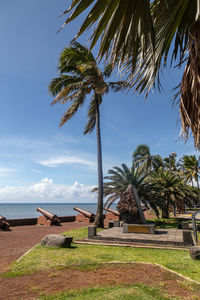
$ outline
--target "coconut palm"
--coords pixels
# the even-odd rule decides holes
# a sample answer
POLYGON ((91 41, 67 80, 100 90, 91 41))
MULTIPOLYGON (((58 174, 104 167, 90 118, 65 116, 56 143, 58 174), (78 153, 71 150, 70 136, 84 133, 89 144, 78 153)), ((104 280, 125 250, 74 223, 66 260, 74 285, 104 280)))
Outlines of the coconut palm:
POLYGON ((163 159, 164 165, 165 170, 169 170, 171 173, 176 172, 178 172, 179 162, 176 161, 177 155, 175 152, 171 152, 173 153, 169 154, 169 156, 163 159))
MULTIPOLYGON (((110 207, 116 200, 120 198, 124 191, 126 191, 127 187, 130 185, 134 186, 138 194, 139 198, 147 207, 148 203, 153 208, 157 215, 159 214, 157 207, 158 204, 150 195, 153 185, 149 183, 147 179, 148 177, 139 166, 134 162, 131 168, 130 168, 123 164, 121 168, 117 166, 114 166, 113 169, 108 170, 109 175, 104 177, 104 179, 109 181, 104 182, 104 195, 107 199, 104 205, 106 207, 110 207)), ((98 187, 92 190, 94 191, 98 191, 98 187)))
POLYGON ((76 37, 80 36, 85 30, 96 24, 96 27, 92 35, 91 48, 101 39, 100 45, 99 56, 102 57, 112 58, 113 65, 117 64, 120 65, 125 74, 128 74, 127 80, 130 80, 139 92, 145 91, 148 93, 151 87, 157 85, 160 89, 160 71, 166 64, 168 59, 173 63, 178 60, 179 67, 186 61, 186 66, 180 86, 180 96, 179 107, 181 119, 183 136, 187 139, 190 128, 194 138, 195 147, 200 149, 200 103, 198 100, 200 96, 200 58, 199 54, 200 44, 200 0, 125 0, 73 0, 70 8, 63 13, 64 15, 72 11, 71 15, 67 19, 63 27, 78 16, 92 5, 76 37))
POLYGON ((101 104, 103 95, 111 88, 115 92, 125 87, 124 86, 123 82, 107 82, 103 79, 111 75, 111 69, 109 65, 105 68, 104 72, 101 72, 97 65, 97 63, 91 52, 89 52, 87 48, 76 42, 73 42, 70 46, 64 49, 60 56, 58 69, 59 71, 59 76, 51 81, 49 88, 50 94, 55 97, 52 104, 59 103, 63 104, 67 103, 71 104, 65 113, 61 120, 60 125, 61 126, 71 118, 86 101, 87 95, 92 94, 88 112, 88 120, 83 134, 91 133, 96 125, 97 147, 98 177, 98 194, 97 211, 95 219, 95 224, 101 228, 103 225, 103 181, 102 158, 101 144, 100 123, 100 116, 99 105, 101 104))
POLYGON ((146 174, 151 174, 151 172, 154 168, 158 168, 157 167, 156 163, 158 163, 158 156, 151 155, 149 146, 145 144, 141 144, 137 146, 135 151, 134 152, 132 156, 133 157, 133 161, 139 163, 139 164, 144 170, 146 174))

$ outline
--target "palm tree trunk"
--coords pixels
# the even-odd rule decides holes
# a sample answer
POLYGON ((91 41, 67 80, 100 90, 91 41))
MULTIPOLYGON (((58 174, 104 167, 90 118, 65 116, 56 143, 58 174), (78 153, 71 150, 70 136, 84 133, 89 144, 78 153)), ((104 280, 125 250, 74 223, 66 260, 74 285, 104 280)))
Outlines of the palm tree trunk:
POLYGON ((96 127, 97 147, 97 155, 98 175, 98 195, 97 210, 95 218, 94 224, 99 227, 104 227, 103 212, 103 176, 102 157, 101 139, 100 128, 100 115, 98 98, 98 94, 95 94, 96 114, 96 127))
POLYGON ((198 196, 199 203, 197 204, 200 204, 200 192, 199 181, 199 177, 197 174, 196 182, 197 182, 198 196))

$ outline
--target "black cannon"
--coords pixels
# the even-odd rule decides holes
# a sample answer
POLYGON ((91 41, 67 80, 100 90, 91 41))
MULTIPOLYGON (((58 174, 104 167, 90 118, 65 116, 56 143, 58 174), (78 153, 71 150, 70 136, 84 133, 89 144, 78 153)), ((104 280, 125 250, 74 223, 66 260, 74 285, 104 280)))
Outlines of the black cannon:
POLYGON ((5 230, 9 230, 9 227, 10 225, 7 220, 4 216, 0 216, 0 229, 5 230))

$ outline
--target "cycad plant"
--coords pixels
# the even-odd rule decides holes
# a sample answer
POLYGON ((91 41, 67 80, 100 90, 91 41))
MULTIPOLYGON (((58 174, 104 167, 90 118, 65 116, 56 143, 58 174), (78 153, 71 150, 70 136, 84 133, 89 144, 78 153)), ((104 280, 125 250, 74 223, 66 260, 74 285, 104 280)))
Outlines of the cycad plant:
POLYGON ((184 205, 192 206, 193 203, 195 203, 197 195, 192 187, 186 184, 181 177, 174 173, 169 170, 163 170, 161 167, 158 171, 153 173, 151 177, 151 182, 153 185, 153 189, 151 195, 152 198, 159 203, 159 206, 162 211, 162 218, 169 218, 169 207, 171 206, 175 207, 180 211, 184 210, 184 205))
POLYGON ((59 76, 52 80, 49 86, 49 91, 51 95, 55 97, 52 103, 70 104, 61 120, 60 127, 70 119, 86 101, 87 95, 91 95, 92 93, 88 111, 88 120, 83 134, 91 133, 96 125, 97 147, 98 179, 98 194, 97 211, 95 219, 95 224, 100 227, 103 227, 103 179, 102 156, 101 142, 100 125, 100 114, 99 107, 102 101, 103 95, 108 92, 109 88, 115 92, 126 87, 125 86, 124 82, 107 82, 103 80, 111 75, 112 68, 108 65, 103 72, 101 72, 93 55, 88 49, 79 43, 73 42, 70 46, 65 48, 61 53, 58 66, 59 76))
MULTIPOLYGON (((108 175, 103 178, 108 181, 104 181, 104 197, 107 198, 105 202, 105 206, 108 207, 117 200, 120 199, 121 195, 125 192, 128 186, 131 185, 135 188, 138 194, 139 198, 143 203, 147 205, 149 204, 154 210, 157 215, 159 214, 157 207, 158 203, 150 196, 153 185, 149 182, 148 177, 141 167, 139 167, 137 163, 133 163, 132 167, 130 168, 124 164, 122 164, 122 167, 114 166, 113 169, 108 170, 108 175)), ((97 187, 92 191, 97 191, 98 189, 97 187)))

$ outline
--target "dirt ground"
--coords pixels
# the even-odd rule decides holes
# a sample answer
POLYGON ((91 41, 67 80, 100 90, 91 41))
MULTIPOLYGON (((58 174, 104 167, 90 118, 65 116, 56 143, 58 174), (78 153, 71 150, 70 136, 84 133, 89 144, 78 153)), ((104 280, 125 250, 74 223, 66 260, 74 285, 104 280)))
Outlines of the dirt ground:
POLYGON ((200 287, 195 287, 190 283, 185 283, 183 279, 155 265, 140 264, 121 265, 102 265, 94 270, 73 269, 55 270, 51 270, 47 272, 39 272, 35 274, 14 278, 0 278, 0 289, 1 293, 0 300, 11 300, 36 299, 41 294, 54 294, 65 290, 69 290, 92 287, 93 286, 110 286, 122 284, 132 284, 139 283, 161 288, 162 294, 167 294, 173 298, 174 297, 178 296, 182 299, 200 299, 200 287))
POLYGON ((73 229, 87 226, 88 224, 85 223, 67 222, 59 226, 54 226, 48 227, 35 225, 23 226, 10 227, 10 231, 0 231, 0 273, 4 271, 7 266, 13 261, 17 259, 21 256, 27 251, 35 245, 40 242, 43 237, 47 234, 56 233, 61 233, 73 229))

